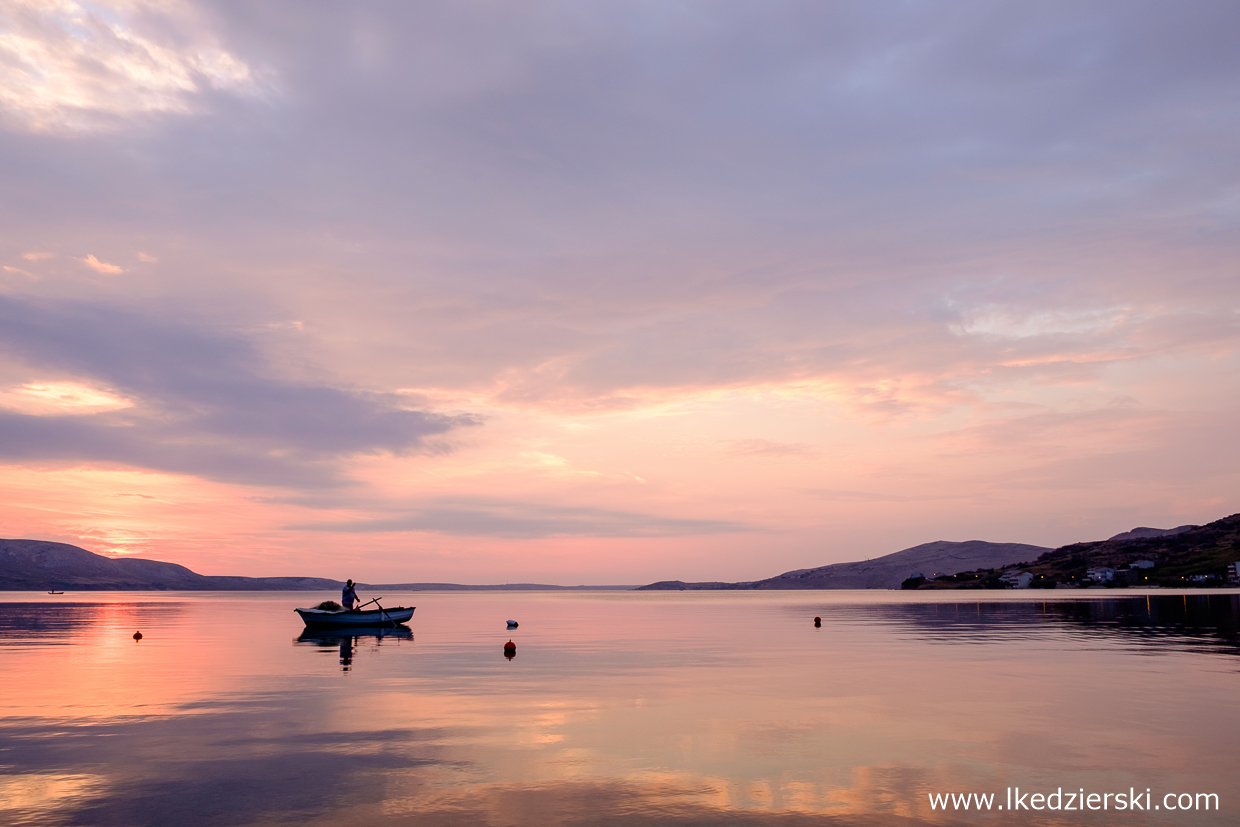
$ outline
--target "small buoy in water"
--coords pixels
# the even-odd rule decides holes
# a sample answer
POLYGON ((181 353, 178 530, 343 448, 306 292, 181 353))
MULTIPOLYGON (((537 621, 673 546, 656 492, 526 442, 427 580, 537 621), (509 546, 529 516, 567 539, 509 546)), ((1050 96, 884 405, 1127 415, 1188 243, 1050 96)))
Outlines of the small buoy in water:
POLYGON ((814 621, 814 626, 817 627, 821 627, 821 619, 819 616, 815 616, 814 621))
POLYGON ((140 631, 136 631, 133 635, 133 640, 138 641, 144 637, 140 631))
POLYGON ((517 621, 509 619, 511 620, 507 620, 507 627, 510 629, 518 628, 519 625, 517 621))
POLYGON ((504 645, 503 651, 505 656, 509 659, 515 658, 516 650, 516 644, 510 640, 504 645))

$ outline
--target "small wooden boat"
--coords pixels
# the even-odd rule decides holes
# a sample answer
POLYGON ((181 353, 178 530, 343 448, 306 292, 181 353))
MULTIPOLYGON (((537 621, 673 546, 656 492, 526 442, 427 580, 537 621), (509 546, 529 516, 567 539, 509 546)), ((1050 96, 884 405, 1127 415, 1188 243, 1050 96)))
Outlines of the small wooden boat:
POLYGON ((60 595, 65 593, 63 591, 51 590, 50 591, 49 589, 48 594, 55 595, 60 595))
POLYGON ((314 608, 294 608, 308 628, 392 627, 409 621, 412 617, 416 607, 398 607, 389 609, 367 610, 347 610, 333 611, 314 608))

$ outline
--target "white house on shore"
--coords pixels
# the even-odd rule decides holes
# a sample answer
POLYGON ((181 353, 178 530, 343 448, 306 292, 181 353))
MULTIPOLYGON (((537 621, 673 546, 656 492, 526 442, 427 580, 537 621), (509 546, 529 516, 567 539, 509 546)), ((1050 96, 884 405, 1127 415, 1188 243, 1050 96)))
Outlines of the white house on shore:
POLYGON ((1116 572, 1115 568, 1105 567, 1088 568, 1086 572, 1086 577, 1090 580, 1100 583, 1108 583, 1114 581, 1116 572))
POLYGON ((1033 574, 1029 572, 1021 572, 1009 571, 1000 576, 1000 581, 1010 587, 1023 589, 1029 588, 1034 578, 1033 574))

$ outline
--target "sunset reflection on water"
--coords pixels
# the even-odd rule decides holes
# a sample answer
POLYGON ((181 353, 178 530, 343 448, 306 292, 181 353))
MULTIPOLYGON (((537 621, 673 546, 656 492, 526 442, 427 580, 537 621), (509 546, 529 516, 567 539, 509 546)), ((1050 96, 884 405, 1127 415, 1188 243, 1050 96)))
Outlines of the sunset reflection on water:
MULTIPOLYGON (((1237 757, 1237 596, 1224 594, 1050 601, 1005 593, 976 600, 894 593, 429 593, 385 596, 385 604, 418 605, 411 631, 380 635, 306 633, 291 608, 316 604, 323 595, 271 594, 0 595, 0 640, 9 679, 1 686, 0 821, 34 824, 264 824, 292 820, 312 824, 831 824, 978 823, 979 815, 945 817, 927 805, 927 792, 1069 787, 1217 792, 1223 812, 1192 814, 1194 824, 1235 823, 1228 791, 1237 757), (508 639, 518 644, 515 659, 502 653, 508 639)), ((1026 824, 1093 823, 1088 814, 1020 814, 1026 824)), ((1154 812, 1123 823, 1183 823, 1154 812)))

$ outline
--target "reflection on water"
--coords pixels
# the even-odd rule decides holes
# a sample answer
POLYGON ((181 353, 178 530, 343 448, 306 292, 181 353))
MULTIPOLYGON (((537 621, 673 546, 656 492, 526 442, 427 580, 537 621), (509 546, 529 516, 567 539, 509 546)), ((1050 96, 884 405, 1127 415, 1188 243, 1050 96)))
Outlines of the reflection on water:
POLYGON ((1240 594, 1228 593, 1171 594, 1107 599, 978 600, 966 602, 922 602, 834 605, 822 609, 833 622, 883 622, 901 625, 930 642, 993 642, 997 637, 1006 640, 1064 634, 1082 634, 1092 638, 1103 636, 1165 648, 1168 644, 1240 654, 1240 594))
POLYGON ((159 603, 136 600, 131 603, 102 605, 94 602, 60 602, 50 603, 0 602, 0 645, 25 645, 35 642, 43 645, 68 643, 92 626, 122 623, 131 625, 130 633, 145 625, 166 624, 179 613, 183 611, 183 607, 174 603, 159 603))
POLYGON ((346 630, 305 629, 295 642, 299 644, 310 644, 315 646, 321 651, 331 651, 337 648, 342 671, 349 671, 352 665, 354 653, 359 645, 376 647, 371 651, 377 651, 377 647, 386 639, 391 644, 398 641, 413 641, 413 631, 407 627, 376 627, 352 627, 346 630))
POLYGON ((289 610, 321 595, 98 595, 63 604, 11 596, 0 607, 0 634, 8 679, 0 687, 0 823, 67 825, 425 824, 430 825, 980 824, 997 817, 931 812, 928 792, 1073 788, 1219 793, 1223 811, 1174 818, 1167 814, 1020 813, 1021 824, 1232 824, 1237 818, 1230 792, 1240 751, 1232 734, 1240 722, 1237 595, 1206 594, 1040 600, 1047 595, 988 595, 986 601, 884 592, 764 594, 422 594, 413 628, 306 632, 289 610), (512 615, 523 618, 519 629, 503 628, 512 615), (507 658, 509 639, 522 657, 507 658))

